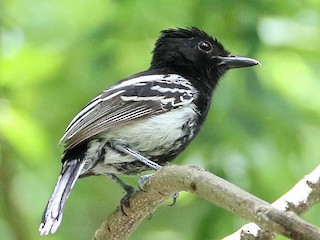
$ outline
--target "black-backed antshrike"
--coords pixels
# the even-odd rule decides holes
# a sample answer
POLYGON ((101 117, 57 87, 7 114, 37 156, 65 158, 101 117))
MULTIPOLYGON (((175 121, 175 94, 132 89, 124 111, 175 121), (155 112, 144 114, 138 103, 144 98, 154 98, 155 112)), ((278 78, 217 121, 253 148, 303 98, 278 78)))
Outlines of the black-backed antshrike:
POLYGON ((62 159, 62 169, 56 185, 46 207, 39 230, 42 235, 55 232, 59 226, 62 219, 64 205, 76 180, 80 177, 92 175, 106 175, 117 181, 130 194, 132 189, 121 181, 117 176, 122 175, 136 174, 151 169, 157 169, 174 159, 177 155, 183 151, 196 136, 203 125, 209 110, 213 92, 221 76, 229 69, 253 66, 259 64, 257 60, 232 55, 216 40, 203 31, 194 27, 185 29, 171 29, 162 31, 160 36, 155 45, 151 65, 149 69, 122 80, 104 91, 96 97, 76 115, 67 128, 65 133, 60 142, 64 144, 65 149, 62 159))

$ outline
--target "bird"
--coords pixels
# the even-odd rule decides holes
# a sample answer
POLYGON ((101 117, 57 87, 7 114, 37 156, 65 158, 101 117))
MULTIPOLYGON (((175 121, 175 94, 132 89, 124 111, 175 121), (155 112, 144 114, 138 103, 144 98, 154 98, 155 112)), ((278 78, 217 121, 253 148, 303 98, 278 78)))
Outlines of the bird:
POLYGON ((77 179, 93 175, 103 175, 109 177, 118 183, 128 193, 123 199, 128 200, 135 188, 124 183, 118 176, 125 175, 136 175, 148 170, 157 170, 177 157, 192 141, 196 137, 203 125, 210 109, 212 95, 221 77, 230 69, 261 65, 258 61, 252 58, 236 56, 227 51, 219 41, 197 27, 188 27, 184 28, 172 28, 161 31, 153 50, 151 63, 148 69, 121 80, 102 92, 90 101, 71 121, 60 141, 64 148, 61 160, 62 166, 60 175, 53 191, 46 206, 39 229, 41 236, 56 232, 61 222, 65 203, 77 179))

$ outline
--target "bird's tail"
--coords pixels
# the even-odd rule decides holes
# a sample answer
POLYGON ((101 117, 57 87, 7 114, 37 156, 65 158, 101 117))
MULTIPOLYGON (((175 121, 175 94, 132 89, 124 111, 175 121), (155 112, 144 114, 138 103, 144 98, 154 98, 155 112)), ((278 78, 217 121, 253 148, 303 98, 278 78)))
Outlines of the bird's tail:
POLYGON ((61 222, 63 213, 63 209, 66 201, 71 191, 83 168, 85 163, 85 161, 78 160, 69 161, 64 163, 62 170, 55 187, 51 196, 50 197, 43 215, 41 223, 39 229, 40 235, 47 235, 49 232, 54 233, 58 228, 61 222))

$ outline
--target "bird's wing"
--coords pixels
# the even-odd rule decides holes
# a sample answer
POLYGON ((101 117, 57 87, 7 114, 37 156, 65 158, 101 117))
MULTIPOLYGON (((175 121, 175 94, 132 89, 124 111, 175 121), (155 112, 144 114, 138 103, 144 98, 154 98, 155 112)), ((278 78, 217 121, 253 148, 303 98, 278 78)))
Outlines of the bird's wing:
POLYGON ((176 108, 184 106, 191 103, 196 96, 197 92, 193 86, 184 78, 177 74, 157 75, 149 75, 134 77, 121 82, 106 90, 95 98, 85 107, 81 111, 71 122, 67 128, 63 137, 61 138, 60 143, 64 143, 65 149, 70 149, 82 142, 100 133, 105 132, 112 128, 125 124, 132 120, 148 117, 166 112, 176 108))

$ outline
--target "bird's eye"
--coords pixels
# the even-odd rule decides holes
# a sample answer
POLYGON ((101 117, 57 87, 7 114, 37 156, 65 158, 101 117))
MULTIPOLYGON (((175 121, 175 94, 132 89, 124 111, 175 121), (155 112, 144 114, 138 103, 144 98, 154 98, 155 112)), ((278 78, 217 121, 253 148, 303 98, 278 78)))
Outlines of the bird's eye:
POLYGON ((212 50, 212 46, 210 42, 206 41, 201 41, 200 43, 199 41, 198 48, 202 51, 208 52, 212 50))

